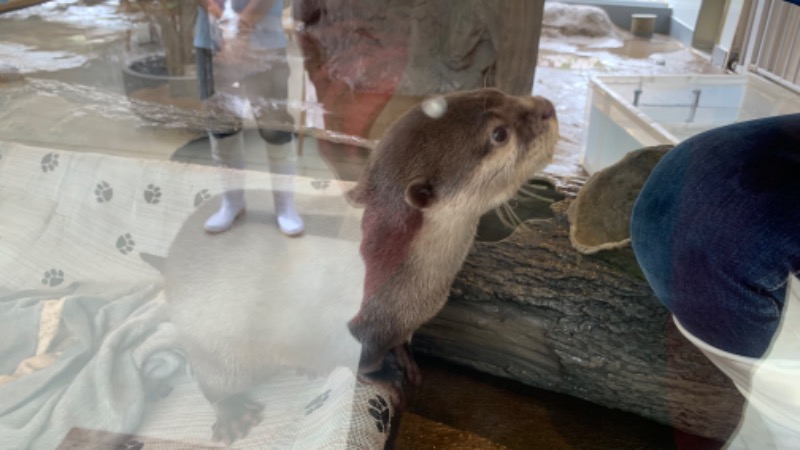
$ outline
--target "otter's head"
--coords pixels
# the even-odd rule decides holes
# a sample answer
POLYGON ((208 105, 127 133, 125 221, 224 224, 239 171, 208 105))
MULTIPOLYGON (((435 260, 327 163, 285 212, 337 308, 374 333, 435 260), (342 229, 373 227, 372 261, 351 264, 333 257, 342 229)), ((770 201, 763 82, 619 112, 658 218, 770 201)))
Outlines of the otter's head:
POLYGON ((443 205, 455 206, 459 211, 479 215, 507 201, 534 172, 542 168, 551 161, 558 136, 558 125, 554 107, 551 102, 541 97, 516 97, 507 95, 496 89, 481 89, 441 97, 433 109, 424 104, 414 108, 402 116, 389 128, 371 157, 368 167, 358 185, 350 193, 350 198, 357 203, 385 208, 398 208, 401 202, 414 209, 425 211, 443 205))

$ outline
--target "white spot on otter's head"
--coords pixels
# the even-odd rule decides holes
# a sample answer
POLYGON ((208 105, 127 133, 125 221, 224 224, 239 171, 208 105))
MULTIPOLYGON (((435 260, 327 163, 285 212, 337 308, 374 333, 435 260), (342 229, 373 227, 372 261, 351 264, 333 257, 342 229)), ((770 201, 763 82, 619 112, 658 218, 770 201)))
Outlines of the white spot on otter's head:
POLYGON ((424 113, 431 118, 437 119, 443 116, 447 109, 447 104, 446 100, 442 97, 435 97, 426 100, 420 105, 424 113))

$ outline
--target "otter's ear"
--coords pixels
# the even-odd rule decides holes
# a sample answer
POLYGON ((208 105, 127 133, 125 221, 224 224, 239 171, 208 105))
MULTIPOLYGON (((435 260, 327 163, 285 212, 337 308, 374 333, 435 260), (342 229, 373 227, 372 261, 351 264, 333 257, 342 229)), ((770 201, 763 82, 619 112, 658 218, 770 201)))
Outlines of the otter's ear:
POLYGON ((405 192, 405 202, 412 207, 418 209, 425 209, 433 203, 435 199, 435 195, 433 187, 431 184, 424 180, 415 180, 408 185, 405 192))

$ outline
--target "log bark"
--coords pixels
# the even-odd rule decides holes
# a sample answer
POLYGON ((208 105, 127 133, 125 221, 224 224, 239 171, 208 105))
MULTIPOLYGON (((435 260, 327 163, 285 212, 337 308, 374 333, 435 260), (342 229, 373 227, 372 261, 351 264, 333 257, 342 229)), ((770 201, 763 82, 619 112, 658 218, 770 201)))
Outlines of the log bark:
POLYGON ((726 440, 739 421, 743 399, 729 380, 677 331, 668 312, 658 301, 640 272, 630 248, 606 251, 591 256, 581 255, 570 245, 566 210, 575 195, 574 185, 565 191, 566 199, 553 205, 553 218, 528 221, 505 240, 498 242, 476 242, 453 286, 449 303, 440 314, 416 333, 413 344, 416 351, 537 387, 575 396, 609 407, 631 412, 700 436, 726 440))

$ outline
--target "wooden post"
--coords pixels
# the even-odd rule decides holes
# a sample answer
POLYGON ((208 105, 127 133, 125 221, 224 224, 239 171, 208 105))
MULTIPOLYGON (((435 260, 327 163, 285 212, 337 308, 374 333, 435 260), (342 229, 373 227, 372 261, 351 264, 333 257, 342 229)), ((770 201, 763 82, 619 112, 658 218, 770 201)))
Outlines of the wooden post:
POLYGON ((504 8, 502 31, 500 41, 502 45, 498 53, 497 64, 496 86, 508 93, 518 95, 528 95, 532 92, 543 16, 544 0, 508 0, 500 2, 504 8))

